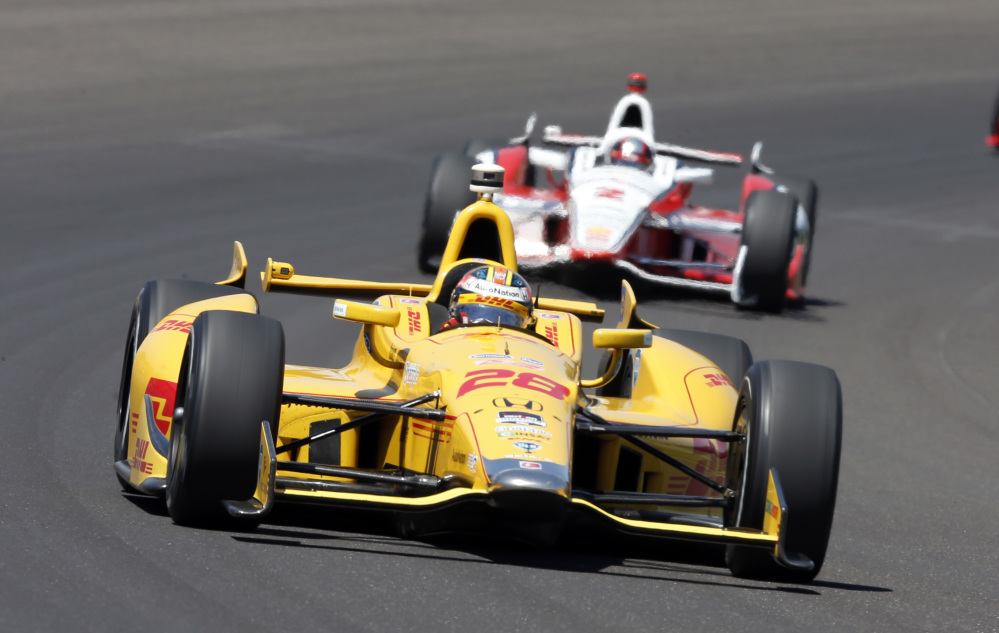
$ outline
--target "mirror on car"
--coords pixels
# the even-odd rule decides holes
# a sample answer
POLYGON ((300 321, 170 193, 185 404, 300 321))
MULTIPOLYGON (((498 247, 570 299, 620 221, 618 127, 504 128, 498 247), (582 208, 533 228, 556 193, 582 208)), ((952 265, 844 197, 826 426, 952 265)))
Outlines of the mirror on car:
POLYGON ((593 347, 600 349, 631 349, 652 347, 652 331, 643 329, 620 329, 600 328, 593 331, 593 347))
POLYGON ((398 309, 389 307, 343 300, 337 299, 334 304, 333 317, 360 323, 393 327, 397 327, 402 315, 398 309))

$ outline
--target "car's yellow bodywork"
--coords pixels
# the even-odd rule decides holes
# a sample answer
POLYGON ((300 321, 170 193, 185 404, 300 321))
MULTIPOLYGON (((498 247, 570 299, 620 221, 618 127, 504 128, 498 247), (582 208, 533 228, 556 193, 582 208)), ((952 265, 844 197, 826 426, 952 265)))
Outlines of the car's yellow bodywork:
MULTIPOLYGON (((462 327, 437 332, 440 311, 447 305, 447 272, 484 260, 469 259, 463 249, 471 226, 484 222, 495 228, 492 260, 516 270, 512 227, 503 211, 482 199, 457 216, 439 273, 433 284, 386 284, 297 275, 292 264, 270 261, 261 276, 265 291, 300 292, 340 298, 377 297, 372 305, 337 300, 333 316, 363 324, 349 363, 340 369, 286 365, 283 386, 284 396, 329 397, 401 404, 432 393, 437 397, 406 415, 386 415, 374 423, 309 443, 306 439, 367 415, 363 411, 290 402, 283 403, 272 447, 263 431, 257 503, 269 507, 272 497, 425 512, 466 502, 492 503, 522 475, 543 488, 552 505, 585 512, 623 531, 714 542, 778 547, 781 522, 779 483, 771 482, 775 510, 762 532, 721 526, 721 508, 652 507, 657 511, 693 513, 714 521, 672 522, 629 517, 574 493, 576 483, 585 481, 595 490, 723 498, 723 494, 614 434, 596 436, 585 454, 576 451, 575 419, 581 406, 612 424, 731 431, 739 394, 731 379, 709 359, 670 340, 641 334, 597 335, 614 353, 606 375, 585 379, 581 374, 584 343, 582 320, 599 321, 604 313, 595 303, 538 298, 529 330, 491 326, 462 327), (359 485, 342 471, 331 474, 292 471, 289 462, 433 476, 438 483, 434 490, 392 496, 359 485), (624 342, 645 341, 632 355, 630 398, 594 396, 585 392, 614 378, 624 342), (419 416, 428 408, 445 409, 445 419, 436 421, 419 416), (622 454, 631 464, 628 476, 622 478, 622 454)), ((128 409, 127 481, 140 490, 156 492, 167 478, 168 460, 162 444, 170 438, 176 387, 191 323, 204 310, 258 311, 255 299, 247 293, 181 306, 153 328, 135 353, 128 409)), ((726 483, 727 442, 714 439, 648 437, 645 442, 722 486, 726 483)), ((635 296, 625 282, 617 329, 652 328, 635 314, 635 296)), ((229 285, 246 280, 246 258, 237 242, 229 285)))

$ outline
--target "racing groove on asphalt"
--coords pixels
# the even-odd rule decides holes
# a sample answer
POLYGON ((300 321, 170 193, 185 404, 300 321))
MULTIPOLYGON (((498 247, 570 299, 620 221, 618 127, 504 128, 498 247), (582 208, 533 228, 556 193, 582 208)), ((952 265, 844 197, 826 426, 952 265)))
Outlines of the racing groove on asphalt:
MULTIPOLYGON (((991 1, 839 2, 833 7, 785 2, 597 5, 520 3, 484 14, 480 5, 445 2, 125 2, 88 5, 56 1, 7 3, 0 16, 5 63, 0 75, 0 250, 8 263, 0 285, 0 367, 5 456, 0 467, 0 614, 8 630, 397 630, 401 631, 624 630, 999 630, 994 579, 999 386, 997 258, 999 161, 981 145, 995 92, 999 8, 991 1), (809 300, 779 316, 735 312, 725 303, 691 295, 657 295, 641 313, 660 326, 709 330, 745 338, 757 357, 805 360, 833 366, 844 385, 845 429, 839 500, 827 564, 815 584, 791 586, 733 579, 712 552, 658 545, 577 543, 543 552, 467 539, 404 542, 379 518, 281 507, 252 535, 174 527, 160 503, 120 493, 110 466, 113 417, 121 352, 131 303, 144 281, 162 276, 217 280, 227 273, 232 239, 241 239, 256 271, 268 256, 294 263, 303 274, 420 281, 414 251, 423 191, 432 156, 475 137, 498 138, 518 133, 530 111, 570 132, 599 133, 629 71, 647 72, 658 132, 666 141, 746 153, 754 140, 764 139, 766 163, 817 179, 822 193, 809 300)), ((291 362, 334 366, 346 357, 355 328, 330 322, 327 301, 262 295, 262 311, 284 321, 291 362)), ((705 203, 732 204, 734 176, 721 174, 718 189, 698 192, 705 203)), ((580 291, 548 287, 563 297, 582 297, 580 291)))

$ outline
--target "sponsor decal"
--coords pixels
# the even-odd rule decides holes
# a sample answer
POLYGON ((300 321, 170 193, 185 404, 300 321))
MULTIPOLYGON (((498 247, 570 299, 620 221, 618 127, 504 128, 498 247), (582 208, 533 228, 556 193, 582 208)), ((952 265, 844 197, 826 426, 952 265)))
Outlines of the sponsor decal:
POLYGON ((622 200, 625 192, 621 189, 606 186, 602 186, 596 189, 594 196, 600 198, 605 198, 615 200, 622 200))
POLYGON ((585 236, 585 241, 590 242, 606 242, 610 239, 611 230, 603 227, 588 227, 585 236))
POLYGON ((478 354, 469 356, 470 359, 510 359, 513 357, 507 354, 487 353, 478 354))
POLYGON ((513 443, 513 446, 529 453, 532 451, 540 450, 543 447, 541 445, 533 442, 523 441, 518 441, 513 443))
POLYGON ((530 454, 525 455, 521 454, 511 454, 509 455, 505 455, 504 458, 509 459, 516 459, 535 460, 550 463, 554 463, 554 460, 551 459, 530 454))
POLYGON ((411 308, 407 308, 407 313, 408 331, 410 335, 417 333, 422 332, 421 320, 422 316, 420 312, 411 308))
POLYGON ((508 437, 526 435, 531 439, 547 440, 551 438, 552 434, 547 431, 533 427, 521 426, 497 426, 494 429, 500 437, 508 437))
POLYGON ((416 385, 419 379, 420 369, 419 364, 407 362, 405 364, 403 383, 409 385, 416 385))
POLYGON ((474 363, 476 366, 491 365, 498 365, 496 364, 511 366, 515 366, 530 369, 538 369, 537 366, 513 360, 495 359, 488 359, 484 360, 479 360, 474 363))
POLYGON ((553 325, 545 325, 544 330, 544 335, 551 343, 557 347, 559 346, 558 339, 558 329, 557 325, 551 324, 553 325))
POLYGON ((347 312, 347 305, 339 302, 335 302, 333 312, 334 316, 341 317, 345 316, 347 312))
POLYGON ((535 470, 543 468, 540 463, 528 461, 520 461, 519 464, 520 468, 525 469, 530 469, 535 470))
POLYGON ((768 499, 766 502, 766 514, 768 514, 775 520, 779 519, 779 507, 773 503, 768 499))
POLYGON ((363 334, 363 339, 365 348, 368 354, 371 354, 372 350, 370 338, 369 334, 365 331, 363 334))
POLYGON ((470 472, 475 473, 478 461, 478 457, 476 453, 472 453, 468 455, 467 461, 467 465, 470 472))
POLYGON ((493 405, 496 407, 524 409, 530 411, 543 411, 544 408, 542 404, 531 400, 514 397, 503 397, 493 399, 493 405))
POLYGON ((527 308, 522 304, 507 298, 482 295, 466 294, 459 295, 458 300, 458 304, 483 304, 502 308, 513 311, 519 314, 526 316, 527 312, 527 308))
POLYGON ((517 411, 503 411, 498 414, 496 421, 497 424, 510 424, 546 428, 547 426, 541 415, 517 411))
POLYGON ((528 288, 520 287, 506 286, 473 277, 464 280, 460 287, 473 293, 477 294, 510 299, 521 302, 529 302, 531 298, 528 288))
POLYGON ((735 387, 725 374, 718 373, 718 374, 713 373, 711 374, 704 374, 704 378, 708 381, 706 384, 711 387, 727 385, 735 387))
POLYGON ((145 459, 150 444, 147 440, 137 437, 135 443, 135 447, 132 464, 133 469, 145 474, 152 474, 153 464, 145 459))
POLYGON ((417 305, 422 304, 420 300, 407 297, 403 297, 399 299, 400 303, 410 305, 417 305))
POLYGON ((193 322, 179 319, 170 319, 165 321, 153 330, 153 332, 160 331, 176 331, 185 333, 189 333, 192 326, 193 326, 193 322))
POLYGON ((537 318, 549 320, 562 320, 562 315, 558 313, 546 312, 541 312, 535 311, 534 313, 537 318))
POLYGON ((494 270, 493 281, 502 284, 506 282, 507 276, 507 271, 505 268, 497 267, 494 270))
POLYGON ((542 368, 545 366, 542 362, 526 357, 519 357, 519 361, 530 364, 537 368, 542 368))

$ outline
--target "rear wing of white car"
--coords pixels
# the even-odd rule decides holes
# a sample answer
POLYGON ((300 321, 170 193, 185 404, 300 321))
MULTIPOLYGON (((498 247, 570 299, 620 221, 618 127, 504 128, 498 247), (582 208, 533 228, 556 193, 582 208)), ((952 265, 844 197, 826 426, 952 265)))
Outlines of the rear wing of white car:
MULTIPOLYGON (((738 154, 696 149, 665 143, 658 143, 653 144, 657 154, 698 162, 734 166, 742 165, 743 157, 738 154)), ((544 131, 543 138, 544 142, 551 144, 572 147, 589 147, 600 148, 606 143, 605 137, 570 134, 564 134, 559 126, 547 126, 544 131)))

